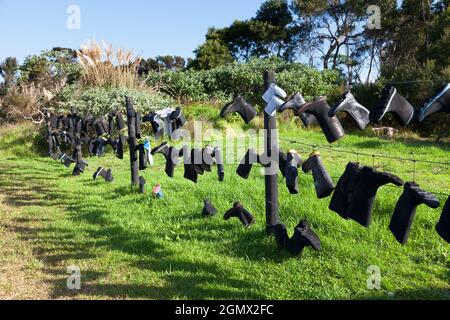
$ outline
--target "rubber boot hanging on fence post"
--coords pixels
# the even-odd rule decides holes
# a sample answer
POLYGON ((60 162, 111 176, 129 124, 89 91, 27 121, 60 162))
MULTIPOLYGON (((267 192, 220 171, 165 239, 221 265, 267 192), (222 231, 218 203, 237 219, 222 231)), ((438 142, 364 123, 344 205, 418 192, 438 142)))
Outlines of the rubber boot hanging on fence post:
MULTIPOLYGON (((278 172, 276 169, 273 173, 272 166, 270 166, 265 169, 265 191, 266 213, 266 234, 272 234, 276 226, 279 222, 278 201, 278 172)), ((265 151, 264 153, 267 159, 272 159, 272 151, 274 152, 278 149, 277 140, 278 142, 276 119, 276 113, 271 115, 264 111, 265 146, 264 147, 265 151)), ((271 85, 275 83, 275 73, 270 71, 264 71, 264 87, 266 92, 268 91, 271 85)))
POLYGON ((136 135, 136 113, 133 107, 133 102, 131 97, 127 97, 126 100, 127 116, 128 130, 128 134, 130 154, 131 181, 133 187, 139 185, 139 172, 138 161, 136 151, 137 142, 136 135))

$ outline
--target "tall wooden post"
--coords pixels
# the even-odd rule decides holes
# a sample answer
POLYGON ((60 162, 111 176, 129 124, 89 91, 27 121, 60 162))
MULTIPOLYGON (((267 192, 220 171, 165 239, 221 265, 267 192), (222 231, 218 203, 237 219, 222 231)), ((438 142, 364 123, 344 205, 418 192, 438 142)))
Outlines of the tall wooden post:
POLYGON ((127 97, 126 100, 127 117, 128 131, 128 138, 130 153, 131 182, 132 186, 135 186, 139 184, 139 170, 137 158, 136 148, 137 144, 136 131, 136 113, 133 107, 133 102, 131 97, 127 97))
MULTIPOLYGON (((266 232, 269 234, 273 233, 275 225, 279 223, 278 189, 278 170, 273 170, 272 166, 265 169, 265 191, 266 213, 266 232)), ((264 147, 267 158, 272 160, 272 151, 275 152, 278 148, 277 141, 278 143, 277 129, 276 116, 271 116, 264 111, 265 146, 264 147)), ((264 86, 266 92, 272 83, 275 83, 275 73, 271 71, 264 71, 264 86)))

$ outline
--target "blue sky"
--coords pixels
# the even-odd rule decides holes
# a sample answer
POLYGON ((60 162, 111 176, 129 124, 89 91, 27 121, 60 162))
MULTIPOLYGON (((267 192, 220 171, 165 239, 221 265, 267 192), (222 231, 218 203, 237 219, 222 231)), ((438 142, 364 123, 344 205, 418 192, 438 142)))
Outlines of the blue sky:
POLYGON ((229 25, 236 19, 246 19, 254 16, 263 0, 130 0, 126 1, 86 0, 41 0, 37 1, 13 0, 0 0, 0 28, 1 32, 0 51, 0 61, 9 56, 16 56, 21 62, 28 54, 36 54, 43 50, 58 46, 77 48, 89 39, 104 40, 118 47, 133 49, 135 53, 145 57, 167 54, 178 55, 186 57, 193 55, 192 51, 203 42, 207 29, 212 26, 221 27, 229 25), (78 5, 81 10, 81 30, 69 30, 66 25, 69 16, 66 12, 69 5, 78 5))

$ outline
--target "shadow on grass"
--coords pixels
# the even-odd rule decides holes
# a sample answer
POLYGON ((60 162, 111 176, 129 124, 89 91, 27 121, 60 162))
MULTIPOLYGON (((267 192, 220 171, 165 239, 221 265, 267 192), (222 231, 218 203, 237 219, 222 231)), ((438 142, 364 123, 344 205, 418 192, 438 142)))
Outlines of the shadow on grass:
MULTIPOLYGON (((57 179, 65 169, 58 165, 53 168, 51 160, 45 161, 38 160, 34 162, 20 163, 14 166, 0 164, 0 191, 5 197, 6 203, 13 207, 41 207, 47 210, 46 216, 34 219, 28 216, 16 218, 9 228, 18 233, 23 240, 32 244, 34 255, 44 263, 44 272, 49 275, 49 281, 53 290, 50 297, 55 298, 85 295, 94 297, 164 299, 178 298, 199 299, 211 298, 216 299, 236 298, 241 299, 248 298, 259 299, 264 298, 252 290, 258 285, 246 280, 222 276, 225 272, 220 264, 213 262, 194 261, 181 258, 176 252, 167 248, 158 241, 158 235, 151 235, 125 227, 114 221, 107 209, 101 202, 95 205, 82 200, 85 195, 82 190, 72 194, 59 190, 52 180, 57 179), (131 267, 165 275, 162 282, 154 283, 150 281, 148 285, 135 280, 129 282, 122 280, 117 283, 108 279, 109 275, 106 269, 115 267, 114 262, 107 261, 107 267, 101 264, 102 255, 118 252, 121 260, 131 267), (82 270, 83 288, 75 293, 68 291, 66 284, 67 277, 66 268, 71 264, 86 266, 82 270), (66 215, 54 215, 47 209, 56 207, 64 208, 66 215), (44 172, 38 168, 43 165, 55 170, 44 172), (68 225, 77 225, 73 231, 63 220, 68 220, 68 225), (63 223, 53 223, 62 219, 63 223)), ((119 187, 109 194, 110 198, 132 193, 130 188, 119 187)), ((249 234, 256 239, 260 236, 255 232, 249 234)), ((237 242, 244 242, 242 238, 237 242)))

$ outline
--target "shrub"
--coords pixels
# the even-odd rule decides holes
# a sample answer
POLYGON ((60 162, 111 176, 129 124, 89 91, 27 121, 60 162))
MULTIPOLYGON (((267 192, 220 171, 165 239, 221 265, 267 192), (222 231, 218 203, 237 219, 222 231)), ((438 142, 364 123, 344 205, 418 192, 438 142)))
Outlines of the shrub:
POLYGON ((95 87, 82 89, 74 85, 70 85, 65 87, 52 101, 50 106, 57 112, 69 112, 72 107, 76 107, 78 111, 95 115, 103 115, 115 108, 125 111, 125 97, 129 96, 133 98, 135 110, 146 113, 168 107, 172 107, 174 103, 172 99, 166 95, 156 93, 152 91, 147 91, 124 87, 114 88, 95 87))
POLYGON ((261 96, 264 90, 262 74, 266 70, 272 70, 276 72, 277 83, 289 93, 301 92, 308 100, 320 95, 332 95, 337 85, 340 81, 338 73, 334 71, 321 71, 303 64, 286 62, 278 58, 260 59, 255 58, 246 63, 235 62, 209 70, 164 71, 160 72, 150 72, 146 80, 149 85, 160 87, 162 91, 175 97, 189 100, 199 101, 211 99, 228 100, 235 94, 240 94, 256 105, 261 104, 261 96))

